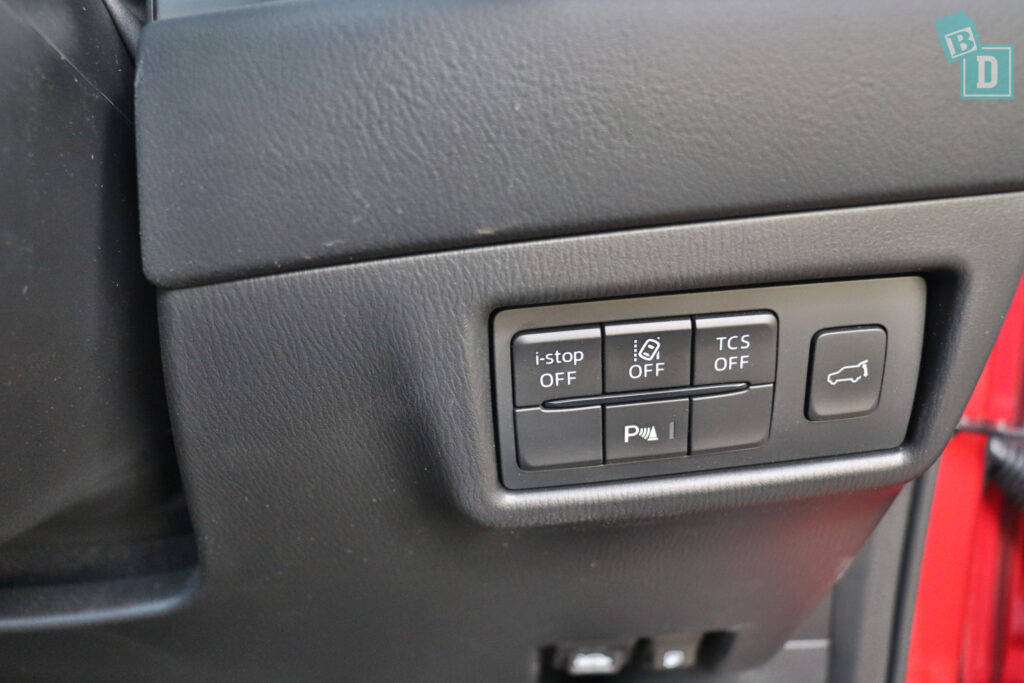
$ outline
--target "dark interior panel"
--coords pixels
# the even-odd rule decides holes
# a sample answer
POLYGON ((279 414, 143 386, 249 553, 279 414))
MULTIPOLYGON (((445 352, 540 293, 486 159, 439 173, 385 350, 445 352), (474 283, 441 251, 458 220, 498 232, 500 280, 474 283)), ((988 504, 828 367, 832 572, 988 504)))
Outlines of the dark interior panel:
MULTIPOLYGON (((114 677, 148 660, 146 642, 160 642, 174 664, 147 667, 153 678, 242 678, 260 674, 314 680, 337 670, 339 647, 351 676, 367 680, 530 680, 551 643, 688 631, 726 631, 735 637, 720 673, 768 661, 825 596, 906 480, 927 468, 949 434, 987 351, 1018 273, 1021 247, 1006 249, 1024 200, 1016 194, 607 234, 376 262, 169 292, 161 296, 161 319, 173 422, 202 559, 202 584, 189 606, 163 619, 65 634, 65 639, 88 650, 83 661, 103 662, 114 677), (879 453, 590 486, 509 492, 499 482, 491 403, 490 315, 498 309, 535 303, 821 279, 839 271, 859 277, 919 271, 929 282, 929 306, 918 403, 904 447, 879 453), (766 256, 757 273, 735 255, 744 252, 766 256), (959 228, 969 220, 993 239, 981 240, 959 228), (729 252, 701 247, 724 242, 740 247, 729 252)), ((46 642, 44 637, 0 641, 0 653, 17 658, 46 642)))
POLYGON ((0 59, 5 73, 0 83, 0 202, 4 206, 0 237, 0 577, 0 629, 11 619, 33 614, 39 595, 31 587, 102 581, 176 569, 195 563, 195 549, 176 465, 164 393, 157 328, 155 290, 143 277, 139 256, 132 101, 132 62, 101 1, 70 4, 49 0, 41 2, 0 2, 0 59), (30 590, 28 595, 9 593, 14 588, 30 590))
MULTIPOLYGON (((955 74, 936 47, 934 2, 620 0, 155 0, 0 0, 1 125, 0 319, 0 659, 5 680, 565 682, 572 667, 626 666, 612 681, 695 683, 897 683, 902 682, 936 460, 954 432, 1024 270, 1024 111, 1011 103, 958 101, 955 74), (669 661, 687 663, 678 671, 650 672, 669 661)), ((991 42, 1024 34, 1024 15, 1011 0, 985 0, 970 11, 991 42)))
MULTIPOLYGON (((386 0, 382 1, 278 3, 156 22, 147 27, 140 54, 137 95, 143 245, 146 273, 160 286, 181 286, 291 269, 460 246, 733 216, 1021 189, 1021 140, 1024 111, 1008 102, 984 107, 957 99, 957 75, 937 50, 933 19, 942 12, 930 0, 889 1, 793 0, 783 3, 634 0, 488 1, 386 0)), ((994 0, 971 5, 974 19, 991 27, 988 40, 1009 40, 1024 33, 1024 20, 1014 0, 994 0)))
POLYGON ((208 679, 265 675, 315 680, 337 670, 339 647, 348 673, 365 680, 531 680, 543 649, 553 643, 687 631, 727 631, 736 637, 720 673, 768 661, 825 596, 905 481, 927 468, 949 435, 994 335, 1019 270, 1021 245, 1008 249, 1024 200, 1016 194, 616 233, 396 259, 169 292, 161 295, 161 318, 174 427, 202 557, 203 582, 191 605, 166 619, 67 635, 94 648, 86 660, 111 661, 102 632, 171 649, 177 673, 208 679), (822 279, 837 272, 857 277, 918 271, 929 281, 929 307, 917 406, 904 447, 870 454, 607 484, 510 492, 500 486, 491 399, 490 316, 494 310, 527 304, 822 279), (762 255, 756 273, 739 253, 762 255), (970 220, 990 241, 960 229, 970 220), (242 620, 246 627, 223 629, 225 621, 242 620))

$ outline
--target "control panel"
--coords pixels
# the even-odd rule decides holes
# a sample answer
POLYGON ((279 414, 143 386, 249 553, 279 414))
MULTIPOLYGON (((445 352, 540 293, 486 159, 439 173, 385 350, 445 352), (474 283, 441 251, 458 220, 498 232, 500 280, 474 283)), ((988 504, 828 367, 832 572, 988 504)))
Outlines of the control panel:
POLYGON ((926 292, 923 278, 902 277, 610 300, 504 310, 495 315, 493 331, 497 420, 502 481, 510 489, 568 485, 845 454, 895 447, 904 439, 913 404, 923 336, 926 292))

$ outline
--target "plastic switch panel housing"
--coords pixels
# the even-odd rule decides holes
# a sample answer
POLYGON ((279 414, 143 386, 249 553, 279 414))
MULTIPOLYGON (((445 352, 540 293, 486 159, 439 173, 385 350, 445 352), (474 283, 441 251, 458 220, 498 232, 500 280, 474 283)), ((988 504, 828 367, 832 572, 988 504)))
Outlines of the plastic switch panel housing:
POLYGON ((605 300, 503 310, 494 315, 492 333, 500 476, 506 488, 517 489, 590 483, 843 455, 901 446, 913 408, 925 321, 926 285, 921 277, 896 277, 605 300))

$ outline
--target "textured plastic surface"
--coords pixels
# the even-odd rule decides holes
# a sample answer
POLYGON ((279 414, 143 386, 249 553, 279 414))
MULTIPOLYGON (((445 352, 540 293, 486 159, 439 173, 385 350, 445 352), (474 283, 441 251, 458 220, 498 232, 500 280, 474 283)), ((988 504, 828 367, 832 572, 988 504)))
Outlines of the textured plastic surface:
MULTIPOLYGON (((592 0, 351 0, 278 3, 153 23, 145 28, 140 51, 137 98, 144 261, 148 277, 164 287, 435 249, 722 217, 1021 189, 1023 114, 1020 106, 959 101, 957 72, 944 60, 932 23, 943 11, 931 0, 802 0, 707 2, 592 0)), ((972 2, 970 12, 988 42, 1011 42, 1024 31, 1020 0, 972 2)))
POLYGON ((0 638, 0 655, 7 666, 52 679, 100 666, 106 679, 207 680, 267 678, 322 679, 344 674, 358 680, 531 681, 538 647, 558 642, 721 628, 738 633, 726 666, 739 668, 768 660, 829 590, 905 480, 924 470, 948 438, 984 360, 1024 264, 1019 236, 1024 196, 1005 195, 606 234, 392 260, 171 292, 161 296, 161 317, 174 426, 203 561, 203 584, 187 609, 159 619, 107 628, 0 638), (820 279, 840 274, 855 277, 920 271, 928 279, 929 311, 917 408, 903 449, 847 457, 558 490, 504 492, 497 479, 488 319, 493 310, 532 304, 820 279), (57 644, 66 657, 47 656, 57 644))
POLYGON ((493 321, 495 400, 503 484, 513 489, 560 485, 707 470, 893 448, 903 442, 914 399, 923 334, 926 297, 925 281, 918 276, 716 291, 542 306, 499 311, 493 321), (775 381, 774 409, 771 385, 735 400, 713 397, 694 398, 691 416, 692 450, 702 455, 631 463, 617 462, 591 468, 525 472, 516 467, 511 398, 512 339, 522 330, 563 325, 590 329, 598 322, 665 316, 696 315, 694 375, 703 379, 775 381), (852 325, 881 325, 888 329, 891 340, 879 409, 856 419, 812 422, 805 418, 806 390, 812 340, 821 329, 852 325), (745 437, 730 444, 727 434, 714 428, 742 409, 747 398, 758 417, 772 413, 770 437, 763 419, 757 419, 745 437), (749 333, 750 349, 718 353, 716 337, 749 333), (713 359, 750 353, 748 365, 715 373, 713 359), (709 312, 764 310, 775 311, 767 314, 702 317, 709 312), (709 455, 708 451, 759 444, 761 435, 769 438, 755 448, 709 455))

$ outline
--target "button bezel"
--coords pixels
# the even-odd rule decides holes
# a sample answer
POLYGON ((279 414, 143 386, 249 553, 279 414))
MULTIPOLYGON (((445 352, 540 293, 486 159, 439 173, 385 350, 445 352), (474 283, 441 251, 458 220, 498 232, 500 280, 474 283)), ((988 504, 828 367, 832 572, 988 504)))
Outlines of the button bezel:
POLYGON ((602 482, 798 460, 892 448, 903 444, 914 401, 924 328, 926 287, 923 277, 912 276, 661 295, 499 310, 492 319, 492 344, 497 435, 501 481, 509 490, 602 482), (511 384, 511 340, 518 332, 676 317, 773 311, 778 323, 776 375, 771 432, 767 440, 754 448, 645 461, 634 461, 574 469, 524 471, 517 466, 511 384), (879 324, 889 332, 886 368, 878 408, 869 415, 842 420, 812 422, 804 414, 811 339, 821 329, 879 324))

